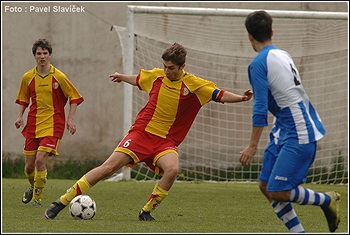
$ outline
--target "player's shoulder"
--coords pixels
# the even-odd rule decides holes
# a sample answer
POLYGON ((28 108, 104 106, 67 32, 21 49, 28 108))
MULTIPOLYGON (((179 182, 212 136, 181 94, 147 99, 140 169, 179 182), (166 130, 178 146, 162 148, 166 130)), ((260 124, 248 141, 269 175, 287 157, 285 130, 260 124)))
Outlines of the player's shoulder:
POLYGON ((284 53, 284 51, 280 49, 273 45, 270 45, 263 47, 261 51, 254 57, 250 64, 251 67, 262 66, 263 66, 268 62, 266 61, 270 61, 277 57, 277 58, 281 56, 279 55, 282 53, 284 53))
POLYGON ((268 55, 266 59, 267 60, 269 64, 276 64, 278 65, 282 63, 286 63, 288 64, 293 63, 293 60, 291 55, 286 51, 282 49, 276 48, 272 48, 274 49, 269 50, 268 55))
POLYGON ((51 73, 57 78, 61 78, 68 79, 68 78, 65 73, 56 67, 52 65, 51 64, 50 73, 51 73))
POLYGON ((182 80, 186 80, 197 81, 203 81, 206 79, 203 79, 203 78, 191 73, 187 72, 188 71, 183 71, 182 80))
POLYGON ((182 79, 182 80, 188 88, 192 91, 196 90, 199 88, 210 84, 211 85, 214 83, 210 81, 187 72, 186 71, 182 79))
POLYGON ((64 74, 61 70, 56 67, 52 65, 51 64, 50 72, 61 75, 65 75, 64 74))
POLYGON ((35 75, 36 71, 35 73, 36 70, 35 67, 29 70, 23 74, 23 78, 31 78, 35 75))
POLYGON ((147 74, 149 76, 154 76, 158 77, 161 76, 165 76, 165 74, 164 69, 158 68, 154 68, 152 69, 147 70, 145 69, 141 69, 142 75, 146 75, 147 74))

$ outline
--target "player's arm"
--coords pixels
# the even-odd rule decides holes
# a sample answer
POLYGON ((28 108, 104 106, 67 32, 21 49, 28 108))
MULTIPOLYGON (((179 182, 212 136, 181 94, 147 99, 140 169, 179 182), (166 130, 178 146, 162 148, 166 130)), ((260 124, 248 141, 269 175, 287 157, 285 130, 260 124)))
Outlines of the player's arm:
POLYGON ((23 116, 25 110, 27 106, 21 104, 19 110, 19 114, 15 122, 15 125, 17 129, 24 125, 23 116))
POLYGON ((240 162, 243 166, 250 165, 251 162, 257 150, 259 141, 265 126, 268 126, 268 106, 267 95, 263 95, 264 93, 259 90, 258 94, 256 93, 255 93, 253 109, 252 126, 252 130, 250 142, 248 147, 247 147, 241 152, 240 153, 240 162))
POLYGON ((121 83, 119 82, 123 82, 122 81, 130 84, 134 86, 136 86, 136 81, 137 75, 129 75, 121 74, 117 72, 114 72, 116 73, 110 75, 109 78, 110 76, 111 81, 121 83))
POLYGON ((247 147, 241 152, 240 153, 240 162, 242 165, 243 166, 247 165, 249 166, 251 162, 251 161, 255 154, 257 150, 258 144, 264 128, 264 126, 253 126, 252 130, 250 143, 248 147, 247 147))
POLYGON ((247 101, 251 99, 253 94, 252 90, 249 89, 245 91, 243 95, 239 95, 231 92, 225 91, 224 91, 222 96, 220 100, 220 102, 225 103, 225 102, 230 103, 234 103, 238 102, 247 101))
POLYGON ((67 119, 67 123, 66 127, 67 129, 72 135, 76 132, 76 128, 74 119, 74 115, 75 115, 78 104, 76 103, 70 103, 70 108, 69 113, 67 119))

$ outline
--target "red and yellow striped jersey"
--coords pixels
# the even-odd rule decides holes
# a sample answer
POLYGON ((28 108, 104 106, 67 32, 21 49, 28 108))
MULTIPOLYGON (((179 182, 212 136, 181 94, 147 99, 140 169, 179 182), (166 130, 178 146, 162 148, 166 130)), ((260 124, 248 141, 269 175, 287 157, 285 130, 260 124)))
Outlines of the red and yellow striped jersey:
POLYGON ((38 138, 46 136, 54 136, 62 139, 65 127, 65 112, 64 108, 69 98, 70 103, 76 103, 79 105, 84 100, 77 90, 66 75, 52 65, 51 64, 49 73, 42 77, 37 71, 36 67, 30 70, 23 75, 19 91, 15 102, 18 104, 23 105, 27 107, 31 100, 31 103, 28 114, 26 125, 22 132, 25 138, 38 138))
POLYGON ((149 94, 149 98, 148 102, 145 106, 138 114, 132 128, 140 129, 161 137, 173 140, 177 147, 184 139, 201 107, 205 104, 212 100, 219 102, 224 90, 219 90, 214 83, 183 71, 180 80, 172 81, 165 76, 164 69, 155 68, 151 70, 141 70, 137 78, 137 85, 140 90, 144 90, 149 94))

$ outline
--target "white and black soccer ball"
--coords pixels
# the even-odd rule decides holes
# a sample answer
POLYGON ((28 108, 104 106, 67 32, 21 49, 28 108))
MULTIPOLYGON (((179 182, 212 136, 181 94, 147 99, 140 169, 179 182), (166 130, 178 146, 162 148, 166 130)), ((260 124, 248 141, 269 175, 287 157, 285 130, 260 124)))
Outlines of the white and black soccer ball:
POLYGON ((69 212, 74 219, 80 219, 87 220, 91 219, 95 216, 96 212, 96 204, 95 202, 90 196, 86 195, 80 195, 78 196, 77 196, 70 202, 69 207, 69 212))

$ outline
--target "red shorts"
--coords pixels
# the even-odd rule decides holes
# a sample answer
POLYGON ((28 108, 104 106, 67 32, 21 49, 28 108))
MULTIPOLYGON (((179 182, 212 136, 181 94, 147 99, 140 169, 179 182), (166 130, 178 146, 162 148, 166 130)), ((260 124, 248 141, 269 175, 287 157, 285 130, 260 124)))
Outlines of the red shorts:
POLYGON ((134 167, 138 162, 145 162, 151 170, 153 170, 156 174, 160 175, 162 174, 162 170, 156 166, 156 163, 159 158, 170 152, 172 152, 178 155, 178 151, 177 148, 172 140, 162 138, 158 136, 152 134, 145 131, 131 130, 123 139, 115 149, 114 152, 122 152, 128 155, 133 159, 134 163, 126 165, 130 167, 134 167))
POLYGON ((60 142, 60 139, 56 137, 50 136, 46 136, 48 137, 36 138, 26 138, 25 141, 23 152, 23 154, 29 156, 35 156, 38 150, 49 153, 49 156, 57 156, 58 154, 57 150, 60 142))

